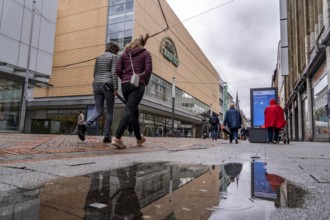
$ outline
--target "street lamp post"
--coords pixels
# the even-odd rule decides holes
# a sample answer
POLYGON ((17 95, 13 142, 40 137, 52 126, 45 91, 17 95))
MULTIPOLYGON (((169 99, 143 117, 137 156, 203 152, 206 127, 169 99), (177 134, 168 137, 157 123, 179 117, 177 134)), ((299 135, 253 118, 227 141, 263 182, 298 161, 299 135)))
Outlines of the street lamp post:
POLYGON ((228 86, 226 82, 224 82, 222 83, 223 87, 223 114, 225 114, 227 110, 228 106, 227 107, 228 97, 228 86))
POLYGON ((175 77, 171 78, 173 79, 172 88, 172 138, 174 135, 174 118, 175 102, 175 77))
POLYGON ((210 104, 210 117, 212 117, 212 104, 210 104))
POLYGON ((28 86, 30 67, 30 61, 32 44, 33 28, 34 18, 35 10, 35 6, 36 2, 37 1, 33 0, 32 9, 31 21, 30 28, 29 44, 28 49, 27 59, 27 63, 25 77, 24 90, 21 109, 20 122, 20 133, 23 133, 24 131, 26 114, 26 110, 28 94, 28 86))

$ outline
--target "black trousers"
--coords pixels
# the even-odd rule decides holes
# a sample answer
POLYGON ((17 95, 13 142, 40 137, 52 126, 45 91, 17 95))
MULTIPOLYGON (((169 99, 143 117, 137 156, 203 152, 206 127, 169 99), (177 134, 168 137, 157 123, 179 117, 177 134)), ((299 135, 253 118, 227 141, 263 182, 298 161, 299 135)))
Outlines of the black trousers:
POLYGON ((268 134, 268 142, 272 142, 274 141, 278 142, 279 134, 280 129, 278 128, 273 127, 269 127, 267 128, 268 134))
POLYGON ((126 106, 123 113, 118 127, 115 133, 116 138, 120 139, 123 134, 129 123, 130 122, 133 128, 135 138, 136 137, 139 141, 141 138, 140 129, 138 119, 139 115, 138 106, 140 103, 143 97, 145 90, 145 86, 140 84, 140 86, 139 87, 135 87, 128 82, 129 83, 123 83, 122 86, 122 90, 123 96, 126 101, 126 106))

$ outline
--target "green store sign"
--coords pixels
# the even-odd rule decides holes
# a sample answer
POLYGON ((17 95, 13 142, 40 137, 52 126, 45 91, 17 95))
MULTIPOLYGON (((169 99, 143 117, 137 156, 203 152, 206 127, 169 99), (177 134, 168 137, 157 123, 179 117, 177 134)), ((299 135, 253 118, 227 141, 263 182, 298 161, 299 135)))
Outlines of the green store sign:
POLYGON ((173 42, 170 38, 166 37, 162 40, 160 51, 165 58, 171 62, 171 63, 177 67, 179 64, 178 56, 177 51, 173 42))

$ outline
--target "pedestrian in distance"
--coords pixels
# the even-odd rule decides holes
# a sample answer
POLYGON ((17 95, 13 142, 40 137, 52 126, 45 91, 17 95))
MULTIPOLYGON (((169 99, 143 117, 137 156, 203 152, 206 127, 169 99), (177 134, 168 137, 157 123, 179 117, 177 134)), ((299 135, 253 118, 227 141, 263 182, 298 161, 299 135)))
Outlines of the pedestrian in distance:
POLYGON ((268 133, 268 144, 273 143, 275 144, 279 143, 279 133, 280 129, 284 128, 286 124, 286 120, 284 118, 284 111, 281 106, 280 106, 276 103, 275 99, 271 99, 270 102, 269 106, 266 107, 264 111, 264 116, 265 122, 264 124, 267 129, 268 133))
POLYGON ((243 126, 241 130, 240 131, 240 140, 246 140, 247 138, 247 131, 246 127, 243 126))
POLYGON ((118 44, 115 42, 110 42, 107 47, 104 53, 97 57, 94 67, 94 71, 93 92, 95 105, 96 109, 95 113, 88 118, 84 124, 86 127, 90 126, 103 115, 104 107, 104 100, 106 103, 106 109, 107 109, 105 125, 103 130, 104 136, 103 143, 111 143, 111 128, 113 120, 115 98, 118 94, 118 78, 116 72, 116 68, 118 60, 118 56, 117 55, 120 49, 118 44))
POLYGON ((210 130, 211 132, 211 136, 212 140, 217 140, 218 138, 219 123, 220 123, 219 119, 216 113, 214 112, 213 112, 211 117, 209 118, 209 122, 211 126, 210 130))
POLYGON ((231 133, 229 135, 229 141, 231 144, 234 139, 235 141, 235 143, 238 144, 238 129, 241 128, 242 120, 242 118, 240 112, 236 109, 235 108, 233 103, 231 104, 230 105, 230 109, 225 113, 224 126, 227 126, 230 130, 231 133))
POLYGON ((115 135, 112 140, 112 144, 119 149, 125 149, 126 147, 121 139, 124 132, 127 127, 129 122, 133 123, 132 124, 134 136, 137 138, 137 143, 140 147, 147 139, 140 133, 140 128, 138 120, 139 114, 138 106, 142 100, 145 90, 145 88, 148 84, 151 76, 152 70, 152 58, 150 52, 144 47, 149 37, 148 33, 144 37, 141 35, 125 47, 125 50, 119 59, 117 67, 116 72, 121 81, 122 90, 123 96, 126 101, 126 105, 121 118, 119 125, 116 130, 115 135), (139 83, 137 87, 130 83, 133 72, 139 75, 139 83))
POLYGON ((202 120, 201 127, 202 135, 203 139, 206 139, 208 136, 208 123, 204 117, 202 120))
POLYGON ((84 113, 83 115, 82 111, 79 110, 77 113, 78 113, 77 124, 73 133, 70 134, 75 135, 76 135, 78 131, 78 126, 83 124, 85 120, 84 113))

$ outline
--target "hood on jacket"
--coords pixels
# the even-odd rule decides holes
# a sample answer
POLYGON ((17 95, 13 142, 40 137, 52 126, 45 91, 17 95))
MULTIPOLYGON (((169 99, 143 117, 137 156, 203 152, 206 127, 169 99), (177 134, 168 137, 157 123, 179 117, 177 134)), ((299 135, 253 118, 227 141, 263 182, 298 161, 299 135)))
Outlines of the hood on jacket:
POLYGON ((274 100, 276 99, 271 99, 270 101, 270 105, 276 105, 278 103, 274 100))
POLYGON ((130 52, 131 54, 131 56, 134 57, 138 55, 146 50, 145 48, 135 47, 136 48, 128 49, 124 52, 127 54, 128 57, 130 52))

